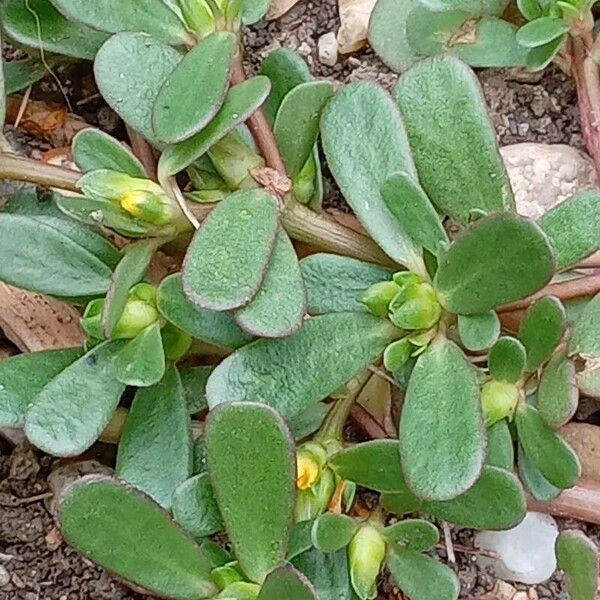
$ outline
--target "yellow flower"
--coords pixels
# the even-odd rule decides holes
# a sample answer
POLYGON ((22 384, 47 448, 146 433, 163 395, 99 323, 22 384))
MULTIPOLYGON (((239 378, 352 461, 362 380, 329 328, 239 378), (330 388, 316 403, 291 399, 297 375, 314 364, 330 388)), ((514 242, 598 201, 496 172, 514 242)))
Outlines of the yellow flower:
POLYGON ((297 457, 297 489, 304 490, 311 488, 319 478, 320 474, 320 468, 317 462, 312 458, 304 454, 299 454, 297 457))

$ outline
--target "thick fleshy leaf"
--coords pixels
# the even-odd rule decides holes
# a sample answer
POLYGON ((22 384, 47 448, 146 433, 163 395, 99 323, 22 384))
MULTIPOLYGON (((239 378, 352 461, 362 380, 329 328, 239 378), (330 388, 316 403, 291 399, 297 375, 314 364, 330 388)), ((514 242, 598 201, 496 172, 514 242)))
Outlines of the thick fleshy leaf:
POLYGON ((375 5, 370 19, 368 36, 370 45, 381 59, 388 67, 397 72, 402 72, 409 68, 421 58, 417 52, 411 46, 407 38, 407 21, 409 14, 416 8, 414 3, 397 0, 379 0, 375 5))
POLYGON ((552 277, 554 266, 553 255, 547 238, 538 226, 529 220, 507 212, 480 219, 463 233, 453 244, 445 255, 440 258, 434 284, 446 310, 460 314, 476 314, 486 312, 499 306, 527 296, 543 287, 552 277))
POLYGON ((538 0, 517 0, 517 5, 520 11, 527 21, 531 21, 540 17, 543 16, 542 8, 538 0))
POLYGON ((347 553, 345 549, 332 554, 320 552, 315 547, 296 557, 293 561, 294 566, 307 576, 317 591, 319 600, 356 600, 355 596, 350 583, 347 562, 347 553))
POLYGON ((566 200, 547 212, 539 219, 538 223, 550 239, 556 255, 557 268, 561 270, 573 265, 596 251, 600 246, 600 212, 599 208, 600 196, 597 190, 591 190, 576 195, 566 200))
POLYGON ((286 556, 287 560, 291 562, 295 558, 313 547, 311 536, 314 522, 315 521, 308 520, 295 523, 291 531, 290 536, 287 554, 286 556))
POLYGON ((386 206, 413 240, 436 256, 440 250, 441 245, 449 243, 449 239, 437 213, 427 196, 416 179, 406 173, 402 172, 391 175, 382 186, 381 192, 386 206))
POLYGON ((181 368, 179 372, 183 388, 187 409, 191 415, 207 408, 206 391, 206 383, 214 367, 204 366, 197 367, 181 368))
POLYGON ((190 476, 192 465, 192 445, 190 420, 179 376, 175 367, 171 365, 158 385, 139 390, 136 394, 127 418, 119 445, 116 467, 116 473, 119 477, 145 492, 166 509, 170 509, 174 490, 190 476))
POLYGON ((165 356, 161 334, 160 324, 157 322, 142 331, 122 348, 115 357, 115 374, 118 380, 125 385, 141 387, 148 387, 156 384, 162 379, 165 372, 165 356))
POLYGON ((1 361, 0 366, 0 427, 22 427, 28 405, 31 401, 44 387, 52 379, 76 360, 82 353, 81 348, 71 348, 63 350, 53 350, 21 354, 1 361))
POLYGON ((263 107, 265 115, 271 124, 274 123, 277 112, 285 96, 298 85, 310 81, 311 77, 310 71, 304 59, 296 52, 287 48, 278 48, 269 54, 264 60, 261 66, 260 73, 268 77, 271 82, 271 91, 263 107))
POLYGON ((267 12, 272 0, 243 0, 242 20, 245 25, 251 25, 259 21, 267 12))
POLYGON ((298 175, 311 155, 319 132, 319 123, 322 109, 333 93, 333 84, 328 81, 313 81, 299 84, 295 87, 284 97, 278 110, 274 125, 274 133, 284 161, 289 177, 294 178, 298 175))
POLYGON ((109 338, 123 313, 130 288, 141 281, 160 242, 152 239, 137 242, 125 247, 123 257, 117 266, 112 276, 105 303, 102 316, 102 324, 104 335, 109 338))
POLYGON ((388 541, 403 548, 417 552, 425 552, 431 550, 439 541, 439 532, 436 526, 428 521, 417 519, 406 519, 385 528, 384 535, 388 541))
POLYGON ((585 365, 583 370, 577 373, 577 385, 580 391, 586 396, 593 398, 600 398, 600 366, 595 361, 591 361, 585 365))
POLYGON ((49 218, 15 214, 1 214, 0 219, 0 254, 11 257, 11 261, 2 261, 0 268, 0 280, 22 288, 47 294, 67 298, 77 298, 103 295, 107 290, 110 282, 111 270, 101 259, 74 238, 69 224, 58 218, 49 218))
POLYGON ((432 558, 414 551, 393 547, 390 551, 387 558, 387 565, 393 578, 401 590, 412 600, 456 600, 459 594, 460 586, 458 579, 451 569, 432 558))
POLYGON ((525 454, 521 446, 519 446, 518 463, 518 470, 520 478, 530 494, 536 499, 540 501, 547 502, 559 496, 562 490, 552 484, 541 474, 539 470, 525 454))
POLYGON ((501 15, 508 4, 508 0, 420 0, 421 3, 432 10, 440 11, 455 10, 461 10, 468 11, 473 17, 485 15, 501 15))
POLYGON ((261 337, 275 338, 287 336, 294 333, 301 327, 307 304, 306 293, 298 260, 293 244, 285 231, 282 230, 278 233, 268 269, 259 291, 253 300, 247 305, 235 312, 234 317, 237 323, 248 333, 261 337))
POLYGON ((143 166, 139 161, 124 145, 114 138, 101 130, 93 128, 85 128, 73 137, 72 148, 73 159, 83 173, 101 169, 111 170, 127 174, 136 178, 146 178, 147 174, 143 166))
POLYGON ((553 429, 557 429, 568 422, 573 416, 577 409, 579 397, 575 367, 572 361, 562 354, 556 354, 545 367, 541 377, 538 389, 538 410, 541 418, 553 429))
POLYGON ((503 419, 488 428, 488 443, 486 463, 487 465, 512 471, 514 466, 514 446, 512 436, 506 419, 503 419))
POLYGON ((403 406, 399 429, 400 453, 403 471, 409 488, 420 498, 430 500, 448 500, 462 494, 474 485, 480 474, 485 458, 486 439, 481 411, 479 390, 474 369, 460 349, 454 343, 438 337, 419 358, 412 373, 403 406))
POLYGON ((404 118, 421 185, 434 205, 463 224, 468 223, 473 210, 492 212, 514 209, 514 198, 496 140, 495 132, 486 109, 482 91, 473 72, 462 61, 450 56, 442 56, 423 61, 402 76, 395 90, 395 96, 404 118))
POLYGON ((250 303, 260 289, 271 260, 279 223, 279 208, 272 194, 258 188, 238 191, 222 200, 204 221, 196 233, 188 249, 183 267, 182 278, 185 295, 198 307, 221 311, 242 307, 250 303))
POLYGON ((597 596, 599 569, 599 554, 596 545, 579 530, 568 530, 560 533, 556 542, 556 551, 558 566, 564 573, 566 579, 567 587, 571 600, 594 600, 597 596))
POLYGON ((308 256, 300 261, 300 266, 308 297, 308 312, 313 315, 325 314, 335 312, 368 312, 368 308, 364 304, 357 301, 359 295, 372 285, 381 281, 390 280, 394 271, 390 269, 348 257, 331 254, 320 253, 308 256))
POLYGON ((184 24, 166 4, 160 0, 137 0, 134 7, 125 4, 120 0, 95 0, 92 4, 85 0, 52 0, 53 4, 72 22, 85 24, 94 29, 113 33, 133 31, 145 33, 158 40, 174 45, 181 45, 193 41, 184 24))
POLYGON ((240 403, 221 406, 210 413, 207 423, 205 437, 208 464, 210 476, 225 525, 241 567, 249 579, 261 584, 267 575, 284 562, 291 528, 295 495, 295 481, 296 471, 293 442, 286 425, 276 411, 267 406, 254 403, 240 403))
POLYGON ((50 454, 57 456, 74 456, 82 453, 95 441, 108 423, 118 403, 125 386, 116 379, 114 357, 123 345, 121 340, 106 342, 96 347, 67 367, 48 383, 33 400, 25 416, 25 433, 32 444, 50 454))
POLYGON ((209 379, 207 386, 207 397, 210 408, 226 402, 237 402, 248 400, 263 402, 271 405, 288 418, 298 415, 313 407, 324 398, 349 381, 380 356, 396 330, 387 322, 370 315, 358 313, 337 313, 312 318, 307 321, 298 333, 290 337, 277 340, 260 340, 249 344, 221 362, 209 379))
POLYGON ((556 17, 547 16, 549 17, 541 17, 530 22, 521 27, 517 34, 517 39, 518 43, 527 48, 535 48, 549 43, 567 33, 569 29, 569 25, 567 21, 556 17))
POLYGON ((172 144, 188 139, 203 129, 216 114, 222 105, 226 95, 237 42, 237 38, 233 33, 222 31, 210 34, 200 41, 181 61, 165 80, 158 94, 153 108, 152 123, 156 137, 163 142, 172 144), (193 93, 194 88, 202 90, 200 97, 193 93))
POLYGON ((546 44, 530 49, 530 50, 527 56, 527 67, 529 71, 536 72, 545 69, 552 61, 566 41, 568 36, 566 34, 546 44))
POLYGON ((491 349, 489 355, 489 369, 491 377, 497 381, 505 381, 511 383, 515 383, 520 379, 524 372, 526 361, 526 351, 522 343, 515 338, 506 336, 500 338, 491 349))
MULTIPOLYGON (((449 47, 457 37, 461 30, 466 29, 466 24, 471 17, 468 12, 461 10, 453 10, 434 12, 419 3, 413 9, 407 17, 406 28, 408 42, 412 49, 422 57, 428 57, 448 51, 449 47)), ((476 23, 470 30, 472 40, 476 38, 476 23)))
POLYGON ((569 344, 569 352, 578 354, 585 357, 592 358, 596 358, 600 357, 600 294, 598 294, 586 305, 579 317, 575 321, 569 344))
POLYGON ((527 456, 540 472, 551 484, 562 489, 566 489, 574 486, 581 473, 581 466, 577 455, 569 445, 541 419, 538 410, 526 403, 518 407, 516 415, 516 421, 519 440, 527 456))
POLYGON ((214 496, 214 492, 207 473, 202 473, 191 478, 180 484, 174 492, 172 500, 172 511, 174 519, 196 539, 211 536, 223 530, 222 518, 214 496))
POLYGON ((490 311, 482 314, 464 315, 458 315, 457 327, 460 339, 463 345, 469 350, 477 352, 484 350, 491 347, 495 343, 499 336, 501 327, 499 318, 494 311, 490 311))
POLYGON ((331 553, 336 552, 348 545, 358 527, 358 523, 352 518, 346 515, 327 512, 316 519, 313 525, 311 536, 314 547, 323 552, 331 553))
POLYGON ((245 345, 253 339, 243 332, 228 313, 220 312, 197 308, 184 296, 180 274, 173 274, 164 279, 157 290, 157 306, 159 311, 168 321, 196 338, 219 347, 235 349, 245 345))
POLYGON ((401 116, 393 101, 383 89, 371 82, 361 82, 348 85, 335 95, 325 108, 321 121, 322 142, 329 167, 345 198, 373 238, 392 259, 407 266, 420 264, 420 250, 387 209, 379 188, 395 172, 403 171, 416 178, 416 172, 401 116))
POLYGON ((359 485, 381 492, 398 492, 406 490, 406 484, 400 467, 398 442, 394 440, 375 440, 354 445, 341 451, 333 456, 328 463, 340 478, 354 482, 359 485))
POLYGON ((154 144, 158 144, 152 125, 152 110, 162 84, 182 59, 178 51, 166 44, 140 33, 123 32, 112 36, 102 47, 96 57, 94 68, 96 82, 103 97, 113 110, 128 124, 154 144))
POLYGON ((185 169, 202 156, 215 144, 245 121, 262 104, 269 93, 270 83, 267 77, 258 76, 250 79, 231 88, 219 111, 208 125, 201 131, 189 139, 167 148, 159 160, 159 177, 163 178, 177 173, 185 169))
POLYGON ((2 26, 7 35, 17 42, 26 46, 77 58, 92 60, 100 47, 107 40, 107 35, 89 28, 75 21, 69 21, 56 10, 49 0, 29 0, 28 4, 21 0, 9 0, 4 3, 2 14, 2 26))
POLYGON ((268 575, 259 593, 258 600, 280 600, 285 597, 288 600, 320 600, 313 586, 307 578, 293 567, 288 565, 280 567, 268 575))
MULTIPOLYGON (((12 60, 4 65, 4 77, 5 93, 7 96, 22 90, 34 84, 48 74, 47 66, 39 59, 32 57, 28 57, 20 60, 12 60)), ((46 62, 51 68, 58 62, 57 58, 50 55, 46 55, 46 62)))
POLYGON ((58 511, 58 521, 63 535, 67 542, 91 560, 123 578, 157 595, 178 600, 197 600, 212 597, 217 590, 210 577, 210 564, 206 556, 184 531, 172 522, 168 513, 138 491, 108 478, 96 476, 90 476, 79 480, 64 491, 59 498, 58 511))
POLYGON ((566 311, 560 300, 552 296, 548 296, 539 300, 530 306, 525 315, 519 331, 519 337, 527 353, 527 371, 534 371, 545 362, 556 348, 561 340, 567 325, 566 311))

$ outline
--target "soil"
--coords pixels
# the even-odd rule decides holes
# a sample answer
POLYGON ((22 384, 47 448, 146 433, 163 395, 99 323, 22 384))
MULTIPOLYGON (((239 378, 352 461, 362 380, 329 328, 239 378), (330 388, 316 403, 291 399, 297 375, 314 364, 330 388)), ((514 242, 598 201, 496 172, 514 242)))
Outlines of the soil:
MULTIPOLYGON (((63 543, 48 510, 48 475, 55 460, 25 447, 12 448, 0 438, 0 600, 143 600, 144 596, 134 593, 103 571, 84 559, 63 543)), ((481 71, 479 75, 500 143, 504 145, 520 142, 563 143, 582 148, 574 83, 555 66, 540 74, 531 74, 512 69, 481 71)), ((275 48, 282 46, 297 50, 306 58, 314 76, 329 78, 341 83, 366 79, 376 80, 389 89, 398 78, 369 49, 343 57, 332 67, 321 64, 316 53, 319 36, 339 28, 336 0, 302 1, 280 20, 259 25, 245 34, 249 70, 256 70, 262 58, 275 48)), ((66 93, 71 110, 90 122, 117 136, 123 135, 123 128, 115 114, 97 97, 89 65, 58 69, 61 87, 50 76, 33 88, 32 98, 64 103, 66 93)), ((457 552, 455 568, 462 583, 462 597, 471 599, 490 592, 495 582, 495 578, 475 564, 473 555, 457 552)), ((20 130, 11 132, 11 140, 29 155, 37 156, 51 147, 48 143, 26 135, 20 130)), ((547 583, 534 587, 539 598, 567 599, 560 577, 556 576, 547 583)), ((330 180, 326 188, 327 205, 348 209, 330 180)), ((382 584, 381 599, 394 600, 402 597, 387 577, 382 584)), ((472 532, 468 530, 453 530, 453 543, 472 547, 472 532)), ((580 523, 561 522, 561 527, 581 527, 598 543, 600 539, 599 529, 580 523)), ((439 556, 446 559, 445 550, 439 550, 439 556)))

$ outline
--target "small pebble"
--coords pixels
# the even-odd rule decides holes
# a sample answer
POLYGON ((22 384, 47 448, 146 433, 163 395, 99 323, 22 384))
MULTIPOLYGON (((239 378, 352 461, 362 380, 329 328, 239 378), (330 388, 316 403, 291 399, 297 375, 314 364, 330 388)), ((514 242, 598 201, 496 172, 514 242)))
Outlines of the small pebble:
POLYGON ((338 59, 338 44, 336 36, 332 31, 323 35, 319 38, 318 45, 318 56, 321 63, 327 66, 332 66, 336 64, 338 59))

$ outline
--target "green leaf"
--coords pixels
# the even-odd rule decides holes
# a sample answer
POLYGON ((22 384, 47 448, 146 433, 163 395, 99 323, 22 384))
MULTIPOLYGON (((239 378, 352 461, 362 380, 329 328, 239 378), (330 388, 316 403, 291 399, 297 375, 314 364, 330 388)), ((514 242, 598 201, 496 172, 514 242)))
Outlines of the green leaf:
POLYGON ((432 10, 441 11, 454 10, 452 9, 468 11, 474 17, 484 15, 501 15, 509 4, 509 0, 420 0, 421 3, 432 10))
POLYGON ((218 112, 225 99, 237 44, 237 38, 233 33, 221 31, 210 34, 204 38, 185 56, 164 82, 157 97, 153 108, 152 123, 157 138, 164 142, 173 144, 188 139, 203 129, 218 112), (200 97, 193 93, 193 89, 201 89, 202 93, 200 97))
POLYGON ((497 381, 505 381, 509 383, 516 383, 522 376, 524 372, 527 357, 525 348, 519 340, 506 336, 500 338, 494 345, 490 351, 489 356, 489 369, 491 377, 497 381))
POLYGON ((469 12, 461 10, 450 10, 438 12, 434 12, 418 3, 408 15, 406 22, 407 39, 412 49, 422 57, 432 56, 448 51, 454 40, 461 37, 470 24, 469 32, 474 39, 475 37, 477 22, 473 20, 469 12))
POLYGON ((261 20, 266 13, 271 3, 271 0, 244 0, 243 5, 242 18, 244 25, 251 25, 261 20))
POLYGON ((569 31, 569 25, 565 20, 555 17, 541 17, 534 20, 521 27, 517 33, 517 40, 519 44, 527 48, 534 48, 548 44, 569 31))
POLYGON ((278 568, 268 575, 259 593, 258 600, 280 600, 285 597, 288 600, 319 600, 314 587, 306 577, 291 566, 287 565, 278 568))
POLYGON ((301 521, 294 524, 290 534, 290 538, 286 557, 288 561, 292 561, 293 559, 314 547, 313 546, 311 537, 314 521, 307 520, 305 521, 301 521))
POLYGON ((282 155, 289 177, 296 178, 311 155, 319 132, 319 122, 322 110, 325 104, 333 94, 333 84, 328 81, 313 81, 297 85, 285 95, 278 110, 274 125, 273 131, 282 155))
POLYGON ((243 332, 228 313, 220 312, 197 308, 184 296, 180 274, 174 274, 165 278, 161 283, 157 291, 157 307, 162 316, 176 326, 196 338, 219 347, 235 349, 245 345, 253 339, 243 332))
POLYGON ((501 328, 500 321, 497 315, 494 311, 490 311, 482 314, 464 315, 458 315, 457 327, 460 339, 465 348, 472 351, 477 352, 490 348, 495 343, 499 336, 501 328))
POLYGON ((565 331, 567 323, 566 311, 560 300, 552 296, 547 296, 537 301, 529 307, 523 319, 519 332, 519 337, 527 353, 527 371, 534 371, 546 361, 559 344, 565 331))
POLYGON ((145 329, 127 343, 117 354, 115 358, 115 376, 122 383, 129 386, 146 387, 155 385, 162 379, 165 372, 165 355, 162 342, 160 324, 156 322, 145 329))
POLYGON ((567 443, 543 421, 537 409, 527 404, 523 404, 518 407, 516 415, 516 422, 519 440, 527 456, 547 480, 553 485, 562 489, 573 487, 579 478, 581 471, 581 466, 577 455, 567 443))
POLYGON ((247 305, 257 294, 265 277, 272 256, 279 223, 279 210, 275 198, 265 190, 256 188, 239 191, 222 200, 203 222, 192 240, 185 257, 182 274, 184 293, 197 307, 220 311, 229 310, 247 305))
POLYGON ((268 269, 259 291, 253 300, 247 305, 235 312, 234 317, 236 321, 244 331, 256 336, 274 338, 288 336, 298 331, 302 324, 306 309, 306 294, 298 260, 293 244, 287 234, 282 230, 277 235, 273 252, 268 269))
POLYGON ((512 471, 514 466, 514 449, 512 436, 506 419, 503 419, 488 428, 488 443, 486 463, 487 465, 504 469, 508 471, 512 471))
POLYGON ((520 477, 530 494, 536 499, 540 501, 547 502, 558 497, 562 490, 552 484, 541 474, 539 470, 532 462, 523 451, 522 446, 519 446, 518 461, 518 471, 520 477))
POLYGON ((552 428, 556 429, 569 422, 577 409, 579 397, 575 367, 574 363, 562 354, 556 354, 549 362, 543 370, 538 389, 538 409, 540 417, 552 428))
POLYGON ((460 586, 458 579, 451 569, 432 558, 414 551, 393 547, 388 554, 387 565, 393 578, 402 591, 412 600, 456 600, 459 594, 460 586))
POLYGON ((519 9, 522 14, 528 21, 532 21, 541 17, 542 17, 543 13, 542 8, 538 0, 517 0, 517 5, 519 9))
POLYGON ((134 489, 107 478, 96 476, 89 476, 78 480, 60 495, 58 507, 58 521, 63 535, 67 542, 88 558, 121 577, 155 594, 178 600, 195 600, 212 597, 216 589, 210 578, 210 563, 200 548, 178 527, 174 525, 166 512, 148 498, 134 489))
POLYGON ((410 14, 415 8, 415 4, 410 2, 401 2, 397 0, 379 0, 375 5, 369 23, 368 39, 371 46, 376 53, 389 68, 397 72, 403 72, 419 60, 420 56, 412 47, 407 38, 407 21, 410 14))
POLYGON ((49 382, 33 400, 25 416, 25 433, 32 444, 50 454, 57 456, 76 456, 90 447, 107 425, 118 403, 125 386, 117 380, 115 374, 114 357, 123 344, 121 340, 106 342, 97 346, 67 367, 49 382))
POLYGON ((437 338, 419 358, 412 372, 402 410, 399 431, 401 463, 408 487, 420 498, 431 500, 448 500, 462 494, 473 486, 479 477, 484 462, 486 438, 481 411, 479 390, 474 369, 460 349, 454 344, 442 338, 437 338))
POLYGON ((381 191, 385 204, 392 214, 412 239, 431 253, 437 255, 442 245, 449 243, 449 239, 437 213, 427 196, 416 180, 405 172, 390 175, 383 185, 381 191))
POLYGON ((65 298, 77 298, 103 295, 108 289, 111 273, 111 269, 91 251, 72 237, 78 233, 68 223, 56 218, 47 218, 15 214, 0 214, 0 254, 11 257, 11 261, 2 261, 0 268, 0 280, 24 289, 65 298))
POLYGON ((577 320, 575 321, 569 345, 569 354, 578 354, 587 358, 596 358, 600 357, 600 294, 597 294, 585 307, 577 320))
POLYGON ((184 24, 168 6, 160 0, 137 0, 134 7, 126 5, 120 0, 96 0, 91 4, 85 0, 52 0, 52 2, 69 21, 82 23, 97 30, 113 33, 134 31, 144 33, 160 41, 177 46, 194 41, 184 24))
POLYGON ((187 407, 190 414, 196 413, 207 408, 206 391, 206 385, 208 378, 213 371, 213 367, 205 366, 191 367, 179 369, 180 375, 187 407))
POLYGON ((101 130, 90 127, 82 130, 74 136, 72 144, 72 151, 73 159, 83 173, 101 169, 111 170, 127 174, 136 178, 147 178, 147 174, 143 166, 135 156, 124 145, 114 138, 101 130))
POLYGON ((308 312, 313 315, 325 314, 335 312, 368 312, 368 308, 364 304, 357 301, 358 296, 372 285, 381 281, 390 280, 394 271, 390 269, 348 257, 333 254, 317 253, 304 258, 299 262, 308 298, 308 312))
POLYGON ((129 125, 141 134, 154 145, 158 144, 152 125, 152 110, 161 86, 182 59, 180 53, 168 45, 141 33, 122 32, 112 36, 102 47, 97 54, 94 66, 95 77, 100 93, 112 109, 129 125))
POLYGON ((102 324, 104 335, 109 338, 122 315, 127 301, 130 288, 141 281, 149 266, 152 258, 160 242, 156 240, 142 240, 125 247, 123 257, 113 273, 103 309, 102 324))
POLYGON ((600 200, 600 196, 597 190, 591 190, 576 195, 566 200, 547 212, 539 219, 538 223, 550 239, 556 255, 557 269, 563 270, 575 264, 600 248, 600 211, 598 207, 600 200))
POLYGON ((540 71, 546 68, 552 61, 566 41, 568 36, 566 34, 542 46, 537 47, 530 50, 527 56, 527 69, 533 72, 540 71))
POLYGON ((70 349, 42 351, 22 354, 0 361, 0 427, 23 427, 25 416, 28 405, 37 394, 57 375, 81 356, 82 352, 80 348, 68 348, 70 349))
POLYGON ((287 48, 278 48, 269 54, 262 63, 260 73, 268 77, 271 82, 271 91, 263 107, 265 115, 271 124, 273 124, 280 106, 285 96, 298 85, 310 81, 311 77, 310 71, 304 59, 296 52, 287 48))
POLYGON ((185 169, 202 156, 215 144, 240 125, 252 115, 256 109, 260 107, 269 93, 270 85, 268 78, 263 76, 256 76, 231 88, 219 111, 209 124, 201 131, 189 139, 167 148, 161 156, 158 167, 160 179, 173 175, 185 169))
MULTIPOLYGON (((34 84, 48 74, 48 67, 38 58, 32 57, 29 57, 18 60, 12 60, 4 64, 4 77, 5 93, 7 96, 22 90, 34 84)), ((46 63, 52 68, 59 63, 59 58, 46 54, 46 63)))
POLYGON ((514 209, 514 198, 496 140, 495 132, 490 120, 480 86, 473 72, 462 61, 450 56, 442 56, 423 61, 402 76, 395 89, 395 96, 404 118, 421 185, 434 205, 461 223, 468 223, 473 210, 492 212, 514 209))
POLYGON ((560 533, 556 541, 556 551, 558 566, 565 574, 567 587, 571 600, 594 600, 596 596, 599 572, 599 556, 597 546, 579 530, 568 530, 560 533))
POLYGON ((357 522, 352 518, 346 515, 333 513, 325 513, 314 521, 311 536, 314 547, 323 552, 331 553, 336 552, 349 544, 358 527, 357 522))
POLYGON ((354 445, 339 452, 332 457, 328 463, 340 478, 354 482, 359 485, 381 492, 399 492, 407 489, 403 474, 400 466, 398 442, 394 440, 375 440, 354 445))
POLYGON ((184 481, 175 489, 172 499, 172 510, 175 521, 188 531, 196 540, 215 534, 223 530, 223 523, 208 474, 202 473, 184 481))
POLYGON ((293 443, 286 425, 279 415, 270 407, 254 403, 227 404, 212 411, 206 425, 205 439, 210 476, 225 525, 241 567, 249 579, 261 584, 272 570, 282 565, 285 559, 295 500, 295 463, 293 443))
POLYGON ((307 320, 299 332, 290 337, 276 340, 261 340, 251 343, 228 357, 215 369, 207 384, 207 395, 210 408, 225 402, 238 402, 246 400, 260 401, 275 407, 288 419, 308 410, 354 377, 379 357, 388 343, 395 330, 390 323, 369 315, 357 313, 339 313, 320 316, 307 320))
POLYGON ((542 288, 552 277, 554 266, 552 252, 546 237, 536 224, 525 218, 507 212, 480 219, 466 230, 453 244, 445 255, 440 258, 434 282, 441 302, 447 310, 460 314, 476 314, 486 312, 499 306, 525 297, 542 288))
POLYGON ((151 387, 140 389, 136 394, 127 418, 119 445, 116 467, 116 473, 119 477, 145 492, 166 509, 170 509, 174 490, 190 476, 192 464, 192 445, 190 420, 185 401, 179 375, 175 367, 170 366, 159 383, 151 387))
POLYGON ((344 549, 332 554, 320 552, 315 547, 308 551, 301 554, 293 560, 294 566, 307 576, 314 586, 318 595, 319 600, 357 600, 350 583, 347 564, 347 553, 344 549))
POLYGON ((345 198, 372 237, 392 259, 407 266, 419 265, 421 260, 419 249, 400 225, 393 217, 386 206, 380 191, 382 185, 394 172, 403 171, 414 177, 416 173, 404 127, 399 111, 389 96, 382 88, 371 82, 361 82, 348 85, 335 95, 325 108, 321 121, 322 142, 329 167, 345 198))
POLYGON ((89 28, 82 24, 68 20, 60 14, 48 0, 30 0, 26 3, 22 0, 8 0, 4 3, 2 17, 2 26, 7 35, 17 43, 33 48, 77 58, 92 60, 100 47, 107 38, 106 34, 89 28))
POLYGON ((439 541, 439 531, 435 525, 427 521, 419 519, 408 519, 394 524, 385 528, 384 535, 387 541, 402 548, 416 552, 426 552, 432 549, 439 541))

